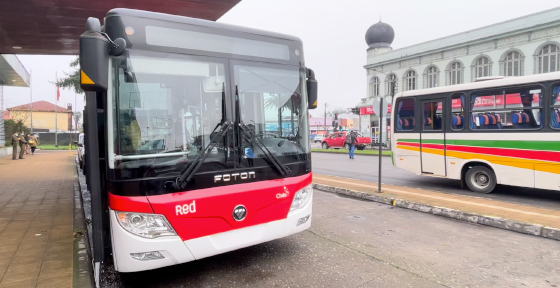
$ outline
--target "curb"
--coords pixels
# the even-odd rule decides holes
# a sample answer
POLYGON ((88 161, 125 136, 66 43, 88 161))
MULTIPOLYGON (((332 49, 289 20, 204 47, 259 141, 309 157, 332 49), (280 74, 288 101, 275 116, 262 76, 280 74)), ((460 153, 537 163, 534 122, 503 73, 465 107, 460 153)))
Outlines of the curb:
POLYGON ((79 177, 80 172, 77 165, 75 165, 76 170, 74 172, 74 196, 73 227, 74 231, 73 236, 73 287, 95 287, 93 275, 93 269, 91 263, 92 258, 89 252, 89 242, 87 238, 88 233, 87 232, 82 202, 81 191, 81 185, 79 180, 80 176, 79 177))
POLYGON ((473 223, 536 236, 560 241, 560 229, 548 227, 538 224, 527 223, 514 220, 497 217, 488 216, 465 212, 448 208, 435 206, 394 198, 390 198, 338 187, 327 185, 314 183, 312 188, 327 192, 337 194, 369 201, 376 202, 416 211, 454 219, 466 222, 473 223))
MULTIPOLYGON (((317 153, 334 154, 349 154, 347 153, 338 152, 322 151, 312 151, 312 153, 317 153)), ((364 156, 374 156, 378 157, 378 154, 365 154, 355 153, 355 155, 364 156)), ((382 154, 382 157, 391 157, 391 155, 382 154)), ((357 149, 356 151, 358 151, 357 149)))

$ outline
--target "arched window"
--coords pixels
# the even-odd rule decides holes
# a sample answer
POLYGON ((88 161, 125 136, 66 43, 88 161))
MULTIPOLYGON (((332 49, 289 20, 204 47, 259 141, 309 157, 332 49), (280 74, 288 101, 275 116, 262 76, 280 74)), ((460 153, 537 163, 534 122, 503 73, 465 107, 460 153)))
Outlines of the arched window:
POLYGON ((417 73, 413 70, 407 70, 409 71, 405 72, 403 79, 403 91, 406 91, 413 90, 417 89, 417 73))
POLYGON ((385 76, 385 90, 387 94, 385 95, 392 95, 396 94, 397 91, 398 79, 396 75, 391 73, 392 74, 388 74, 386 78, 385 76), (391 84, 394 83, 394 85, 391 84))
POLYGON ((427 67, 424 73, 424 83, 425 88, 429 88, 438 87, 439 71, 437 67, 432 65, 432 66, 427 67))
POLYGON ((506 76, 523 76, 523 65, 524 57, 519 50, 515 49, 510 50, 512 51, 507 51, 502 57, 500 64, 501 75, 506 76))
POLYGON ((369 98, 379 96, 380 82, 379 78, 378 77, 374 77, 370 79, 369 86, 369 98))
POLYGON ((461 62, 457 61, 453 61, 455 62, 451 62, 448 66, 447 73, 447 81, 448 85, 454 85, 463 83, 463 79, 464 73, 463 74, 464 67, 461 62))
POLYGON ((480 56, 473 61, 472 70, 473 81, 477 79, 477 78, 490 76, 492 75, 491 70, 492 63, 490 59, 491 58, 489 58, 485 56, 480 56))
POLYGON ((560 71, 560 49, 557 45, 553 44, 548 44, 541 49, 539 53, 537 62, 538 68, 537 73, 546 73, 551 72, 560 71))

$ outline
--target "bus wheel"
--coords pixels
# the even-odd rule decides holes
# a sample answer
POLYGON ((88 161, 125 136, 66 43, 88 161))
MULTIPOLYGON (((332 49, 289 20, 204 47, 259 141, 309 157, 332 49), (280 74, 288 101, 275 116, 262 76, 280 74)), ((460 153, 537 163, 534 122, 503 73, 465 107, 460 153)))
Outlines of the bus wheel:
POLYGON ((493 171, 483 166, 474 166, 466 172, 465 181, 470 190, 477 193, 491 193, 496 185, 496 179, 495 175, 493 171))
POLYGON ((323 142, 322 145, 322 149, 328 149, 328 144, 325 142, 323 142))

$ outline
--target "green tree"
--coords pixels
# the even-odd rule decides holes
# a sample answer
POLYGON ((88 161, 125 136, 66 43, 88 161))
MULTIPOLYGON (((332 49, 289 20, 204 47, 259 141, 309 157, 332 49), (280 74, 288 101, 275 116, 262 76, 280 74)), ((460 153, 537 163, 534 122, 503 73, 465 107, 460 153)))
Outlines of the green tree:
POLYGON ((83 94, 84 92, 81 87, 80 84, 80 71, 79 66, 80 60, 79 55, 76 59, 71 62, 70 63, 70 67, 74 68, 75 70, 70 73, 65 73, 66 76, 62 78, 56 80, 55 83, 58 87, 60 87, 64 89, 73 89, 76 94, 83 94))
POLYGON ((7 145, 11 145, 11 140, 12 134, 16 131, 20 132, 22 131, 26 134, 30 133, 30 131, 28 127, 24 125, 23 121, 21 120, 17 120, 9 119, 4 121, 5 138, 6 144, 7 145))

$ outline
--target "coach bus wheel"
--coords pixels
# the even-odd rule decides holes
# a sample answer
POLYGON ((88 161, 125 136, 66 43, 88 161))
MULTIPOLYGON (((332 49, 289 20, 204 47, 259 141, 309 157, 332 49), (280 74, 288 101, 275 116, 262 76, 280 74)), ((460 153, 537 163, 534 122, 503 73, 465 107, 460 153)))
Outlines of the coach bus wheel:
POLYGON ((465 181, 470 190, 474 192, 481 193, 491 193, 496 185, 496 178, 494 172, 486 167, 482 166, 475 166, 468 170, 465 177, 465 181))
POLYGON ((322 145, 322 149, 328 149, 328 144, 325 142, 323 142, 322 145))

